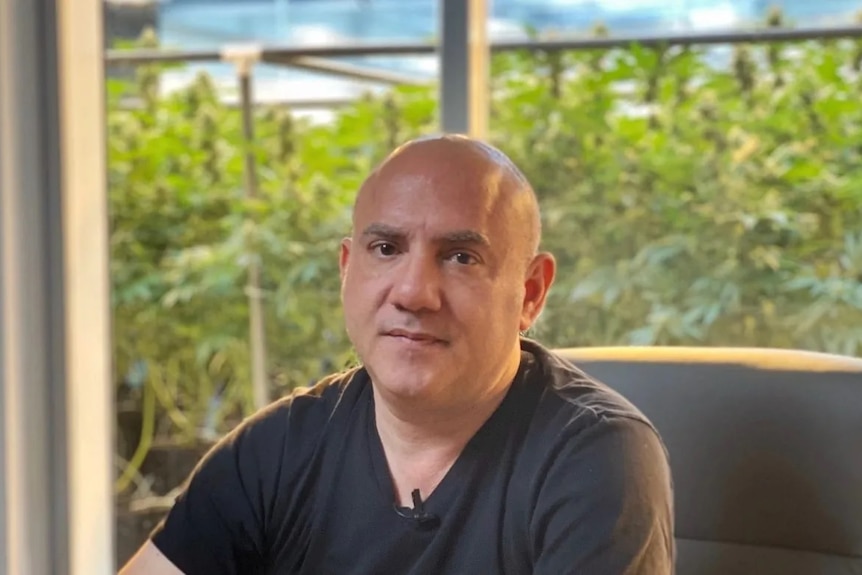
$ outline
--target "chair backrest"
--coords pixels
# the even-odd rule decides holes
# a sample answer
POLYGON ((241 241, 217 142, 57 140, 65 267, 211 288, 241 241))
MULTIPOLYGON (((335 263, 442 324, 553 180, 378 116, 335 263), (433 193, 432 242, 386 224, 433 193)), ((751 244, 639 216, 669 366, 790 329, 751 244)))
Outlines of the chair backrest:
POLYGON ((674 478, 678 575, 811 575, 862 574, 862 359, 801 351, 729 348, 619 347, 615 348, 572 348, 556 350, 561 356, 624 395, 653 421, 667 446, 674 478))

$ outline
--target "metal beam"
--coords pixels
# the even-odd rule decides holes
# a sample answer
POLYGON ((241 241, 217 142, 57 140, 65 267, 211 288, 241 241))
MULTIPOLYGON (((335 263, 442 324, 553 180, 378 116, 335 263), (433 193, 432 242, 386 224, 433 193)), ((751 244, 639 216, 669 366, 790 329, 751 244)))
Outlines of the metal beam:
POLYGON ((487 0, 440 0, 441 26, 439 57, 440 61, 440 119, 442 131, 448 133, 462 133, 478 138, 486 137, 488 120, 489 98, 488 88, 489 76, 489 49, 487 39, 487 0))
POLYGON ((792 29, 773 28, 756 30, 734 30, 721 32, 615 36, 605 38, 549 39, 536 42, 509 42, 492 45, 493 51, 519 50, 532 50, 557 51, 579 49, 604 49, 625 48, 634 44, 642 46, 680 46, 803 41, 862 37, 862 25, 844 27, 826 28, 815 27, 792 29))
POLYGON ((357 66, 328 59, 313 57, 285 57, 274 55, 263 60, 267 63, 283 65, 289 67, 358 80, 362 80, 395 85, 411 85, 416 86, 427 85, 429 81, 395 72, 373 68, 357 66))
POLYGON ((5 0, 0 3, 0 411, 0 575, 53 573, 106 575, 113 572, 113 389, 110 372, 106 167, 105 162, 102 4, 100 0, 5 0))
MULTIPOLYGON (((255 105, 278 106, 298 111, 303 110, 333 110, 338 108, 347 107, 356 103, 356 98, 345 97, 313 99, 296 99, 287 97, 269 98, 262 99, 258 94, 255 99, 255 105)), ((140 98, 129 97, 119 101, 118 110, 139 110, 145 106, 140 98)), ((227 95, 220 98, 221 104, 229 109, 240 109, 242 104, 239 96, 227 95)))
MULTIPOLYGON (((634 44, 645 46, 703 45, 749 43, 785 42, 850 38, 862 38, 862 25, 826 28, 816 27, 788 29, 774 28, 754 30, 733 30, 720 32, 614 36, 603 38, 595 38, 580 36, 563 36, 553 39, 497 41, 489 44, 490 52, 503 52, 516 50, 537 51, 562 51, 567 50, 624 48, 634 44)), ((300 57, 334 58, 352 56, 418 55, 428 55, 437 53, 437 46, 429 43, 407 43, 381 44, 359 43, 316 47, 264 47, 261 54, 263 60, 275 62, 300 57)), ((192 50, 107 50, 105 63, 110 66, 134 66, 153 63, 214 62, 221 61, 221 50, 206 51, 192 50)), ((455 0, 453 5, 467 0, 455 0)))
MULTIPOLYGON (((436 48, 433 44, 423 43, 408 43, 376 44, 369 43, 309 47, 264 47, 260 57, 265 60, 286 59, 301 57, 323 57, 327 58, 361 56, 410 55, 435 54, 436 48)), ((175 50, 145 49, 140 50, 107 50, 106 61, 109 65, 138 65, 155 62, 168 63, 199 62, 206 61, 216 62, 222 59, 222 50, 191 50, 187 51, 175 50)))

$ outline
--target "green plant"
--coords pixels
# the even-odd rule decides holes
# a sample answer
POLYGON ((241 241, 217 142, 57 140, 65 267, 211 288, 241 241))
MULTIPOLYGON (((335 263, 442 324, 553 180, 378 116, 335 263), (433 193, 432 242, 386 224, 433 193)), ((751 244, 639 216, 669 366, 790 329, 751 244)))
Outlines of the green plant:
MULTIPOLYGON (((496 54, 493 63, 491 140, 512 157, 533 183, 543 207, 544 245, 559 259, 559 278, 534 334, 550 346, 639 344, 797 347, 855 355, 862 354, 862 112, 857 96, 862 85, 862 44, 855 40, 714 49, 633 47, 609 51, 496 54)), ((211 81, 204 75, 191 87, 164 98, 155 89, 157 69, 146 67, 133 85, 117 81, 109 87, 110 200, 115 359, 122 392, 140 398, 140 386, 148 386, 159 406, 152 435, 180 440, 219 433, 251 411, 245 282, 249 261, 261 262, 270 376, 275 396, 353 361, 341 324, 337 255, 340 238, 349 232, 351 199, 366 174, 396 143, 436 129, 434 88, 396 88, 379 97, 369 96, 337 112, 331 124, 313 124, 279 108, 258 108, 255 114, 260 194, 252 200, 244 194, 239 113, 218 103, 211 81), (121 102, 131 95, 138 99, 135 108, 121 102)))

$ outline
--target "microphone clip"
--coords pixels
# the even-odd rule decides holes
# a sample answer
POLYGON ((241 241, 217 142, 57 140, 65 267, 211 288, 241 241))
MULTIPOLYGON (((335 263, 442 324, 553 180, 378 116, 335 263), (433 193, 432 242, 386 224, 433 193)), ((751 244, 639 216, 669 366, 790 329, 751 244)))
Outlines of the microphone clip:
POLYGON ((427 512, 424 508, 419 489, 414 489, 411 494, 413 503, 413 508, 400 507, 396 502, 393 506, 400 517, 413 521, 416 527, 421 530, 429 530, 438 527, 440 523, 440 518, 433 514, 427 512))

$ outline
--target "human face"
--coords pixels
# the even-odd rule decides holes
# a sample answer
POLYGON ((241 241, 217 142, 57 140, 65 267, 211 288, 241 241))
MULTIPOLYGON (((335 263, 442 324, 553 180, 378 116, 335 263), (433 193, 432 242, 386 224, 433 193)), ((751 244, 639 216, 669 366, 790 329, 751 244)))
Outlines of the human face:
POLYGON ((382 170, 363 187, 354 212, 354 237, 343 241, 341 254, 342 294, 347 331, 377 390, 391 399, 420 399, 429 408, 476 401, 511 381, 520 359, 519 331, 531 323, 536 289, 530 289, 528 251, 511 231, 517 223, 517 211, 501 170, 467 154, 435 159, 433 150, 418 157, 397 159, 388 171, 382 170))

